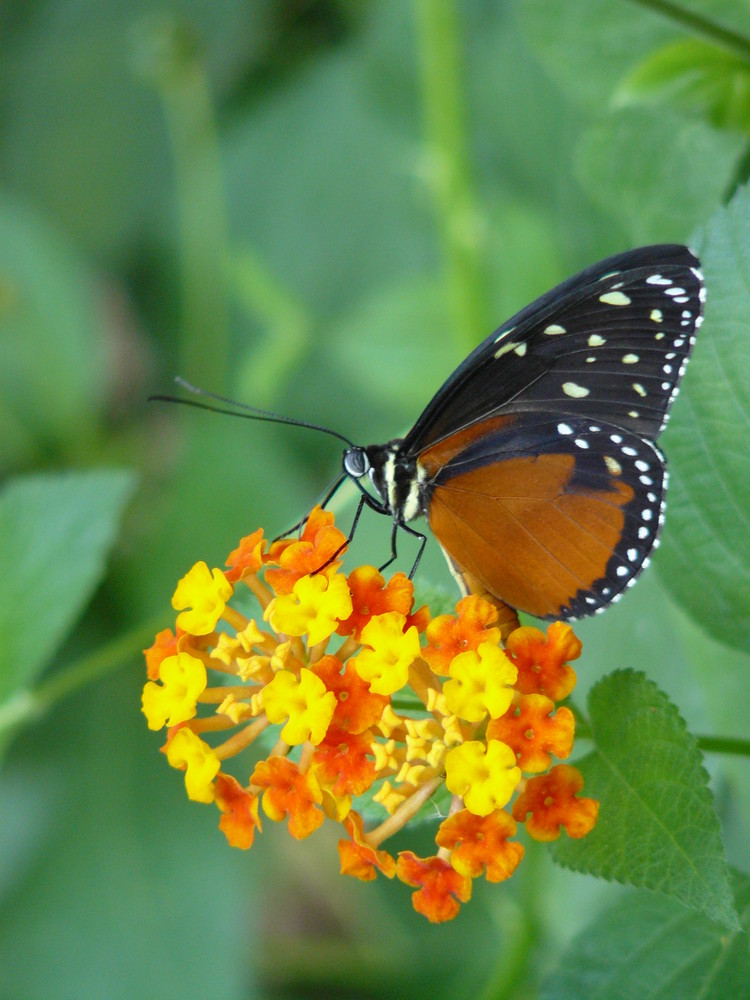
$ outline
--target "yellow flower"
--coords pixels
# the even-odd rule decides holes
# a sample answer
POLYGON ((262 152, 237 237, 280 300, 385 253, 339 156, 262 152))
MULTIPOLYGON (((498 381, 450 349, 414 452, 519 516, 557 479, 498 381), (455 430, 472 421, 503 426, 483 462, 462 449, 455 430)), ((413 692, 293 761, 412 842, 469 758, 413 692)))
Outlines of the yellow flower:
POLYGON ((510 839, 521 821, 536 839, 584 836, 596 820, 598 803, 580 797, 583 779, 575 769, 560 764, 550 771, 551 755, 569 755, 574 733, 572 713, 553 703, 569 693, 576 678, 566 662, 580 653, 580 644, 567 625, 555 623, 544 634, 532 628, 516 628, 501 647, 498 607, 474 595, 459 600, 455 614, 432 619, 426 606, 414 611, 412 584, 400 573, 387 582, 373 566, 356 568, 348 577, 336 572, 347 540, 333 525, 333 515, 316 507, 298 541, 276 540, 268 549, 258 528, 227 558, 227 575, 199 561, 179 582, 173 598, 178 626, 160 631, 146 653, 147 680, 141 701, 150 728, 170 727, 164 751, 170 765, 183 771, 188 798, 218 806, 219 825, 231 846, 248 849, 260 832, 259 803, 270 820, 286 820, 293 838, 306 838, 327 819, 343 825, 346 837, 339 845, 343 873, 370 880, 379 872, 414 886, 413 907, 433 921, 451 919, 471 894, 471 879, 485 875, 490 882, 508 878, 524 850, 510 839), (412 821, 441 809, 449 792, 455 798, 435 839, 438 854, 424 858, 402 849, 397 860, 381 848, 385 841, 406 831, 412 821), (368 827, 352 806, 367 809, 368 827))
POLYGON ((278 596, 267 606, 264 616, 277 632, 295 636, 307 635, 309 644, 314 645, 331 636, 336 629, 340 620, 348 618, 352 612, 351 596, 345 576, 339 573, 328 580, 324 575, 304 576, 295 583, 291 594, 278 596))
POLYGON ((172 607, 181 612, 176 619, 177 626, 192 635, 207 635, 213 631, 224 610, 227 601, 233 592, 233 588, 220 569, 216 568, 211 571, 205 562, 199 561, 179 582, 172 599, 172 607))
POLYGON ((307 668, 301 668, 299 679, 290 671, 280 670, 264 689, 262 695, 262 703, 269 721, 275 725, 289 718, 281 733, 282 740, 291 745, 297 745, 309 741, 316 745, 324 738, 337 704, 336 694, 327 690, 323 681, 307 668))
POLYGON ((142 710, 147 719, 149 729, 157 730, 166 725, 171 727, 191 719, 196 715, 198 697, 206 687, 207 681, 206 669, 200 660, 186 652, 179 652, 175 655, 166 657, 159 666, 158 676, 161 684, 151 681, 146 683, 142 696, 142 710))
POLYGON ((401 612, 389 612, 372 618, 363 629, 361 635, 362 642, 371 648, 365 649, 352 661, 361 678, 368 682, 372 692, 383 695, 389 695, 405 686, 408 680, 409 667, 420 655, 419 635, 415 625, 403 632, 406 617, 401 612))
POLYGON ((475 815, 486 816, 495 810, 503 807, 509 800, 521 777, 520 769, 516 765, 515 755, 507 745, 497 740, 490 740, 486 745, 479 741, 470 741, 455 747, 448 752, 445 763, 447 788, 456 795, 463 796, 466 808, 475 815))
POLYGON ((517 669, 497 644, 481 643, 477 651, 468 651, 455 656, 448 667, 451 679, 444 683, 443 690, 449 711, 469 722, 481 722, 488 713, 493 720, 504 714, 510 706, 514 692, 510 686, 516 681, 517 669))
POLYGON ((220 768, 220 761, 211 748, 187 727, 177 731, 167 746, 167 758, 171 766, 186 771, 185 783, 188 796, 191 800, 206 803, 212 802, 214 797, 213 781, 220 768))

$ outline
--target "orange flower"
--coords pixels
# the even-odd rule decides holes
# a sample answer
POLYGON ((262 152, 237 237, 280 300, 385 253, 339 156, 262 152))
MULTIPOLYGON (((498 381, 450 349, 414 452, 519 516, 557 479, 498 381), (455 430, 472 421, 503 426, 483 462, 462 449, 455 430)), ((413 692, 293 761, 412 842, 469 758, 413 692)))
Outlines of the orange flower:
POLYGON ((540 630, 529 626, 518 628, 509 635, 506 644, 506 651, 518 668, 517 690, 523 694, 544 694, 556 702, 564 699, 572 690, 576 681, 575 671, 566 663, 580 655, 582 644, 574 634, 570 625, 556 621, 548 627, 546 638, 540 630))
POLYGON ((490 722, 487 731, 487 739, 497 739, 509 745, 515 754, 521 770, 528 773, 537 773, 547 770, 552 763, 550 753, 561 759, 567 758, 572 748, 575 729, 575 720, 572 712, 564 706, 559 708, 553 717, 555 706, 552 700, 542 694, 523 695, 504 715, 490 722))
POLYGON ((263 529, 259 528, 251 534, 241 539, 239 546, 232 551, 227 558, 225 565, 230 568, 224 573, 229 582, 235 583, 247 576, 256 574, 262 566, 263 551, 267 544, 263 536, 263 529))
POLYGON ((412 896, 413 907, 432 922, 443 922, 454 918, 460 909, 459 903, 468 901, 471 896, 472 885, 469 877, 461 874, 450 864, 437 856, 421 859, 409 851, 399 853, 396 872, 399 879, 409 885, 419 888, 412 896))
POLYGON ((290 834, 298 840, 308 836, 323 823, 324 813, 316 807, 322 802, 322 793, 313 773, 302 773, 297 764, 284 757, 271 757, 258 763, 251 777, 251 784, 265 790, 262 801, 264 811, 269 818, 275 821, 282 821, 288 814, 289 820, 288 828, 290 834))
POLYGON ((477 650, 481 643, 498 643, 500 639, 500 629, 492 625, 498 618, 498 610, 479 596, 470 595, 460 600, 456 606, 457 615, 441 615, 433 619, 427 626, 425 634, 429 644, 422 650, 422 655, 434 672, 443 675, 448 674, 451 661, 459 653, 477 650))
POLYGON ((276 564, 279 568, 267 568, 264 579, 277 595, 287 595, 291 593, 296 582, 303 576, 321 573, 329 578, 336 572, 341 563, 340 559, 333 560, 334 556, 343 555, 347 539, 334 525, 334 515, 317 506, 311 512, 299 540, 282 539, 272 543, 268 552, 263 558, 264 563, 276 564))
POLYGON ((341 874, 349 875, 368 882, 376 878, 377 869, 389 878, 393 878, 396 871, 396 861, 386 851, 376 849, 367 843, 363 830, 363 818, 352 810, 343 821, 343 825, 352 840, 340 840, 338 846, 341 864, 341 874))
POLYGON ((558 839, 561 826, 571 838, 579 838, 585 836, 595 824, 600 804, 595 800, 577 797, 577 793, 583 788, 583 777, 577 769, 569 765, 557 765, 546 774, 529 779, 525 789, 516 800, 513 806, 513 816, 517 821, 526 823, 526 828, 530 835, 541 842, 558 839))
POLYGON ((413 604, 413 583, 402 573, 398 572, 386 583, 381 573, 372 566, 362 566, 354 570, 347 578, 352 597, 353 611, 349 618, 341 622, 337 630, 340 636, 354 635, 359 640, 362 630, 373 616, 392 611, 400 612, 407 617, 405 629, 424 620, 424 612, 429 611, 424 607, 411 616, 413 604))
POLYGON ((379 721, 386 706, 389 702, 389 697, 371 692, 368 683, 362 679, 354 667, 349 662, 342 674, 343 663, 335 656, 326 654, 311 669, 323 681, 328 691, 332 691, 336 695, 337 705, 330 726, 356 734, 372 727, 379 721))
POLYGON ((438 846, 451 849, 451 865, 461 874, 472 878, 477 877, 486 869, 486 877, 489 882, 500 882, 510 877, 523 857, 524 851, 523 845, 507 840, 516 834, 516 823, 506 811, 498 810, 484 817, 477 816, 464 809, 449 816, 440 826, 436 839, 438 846))
POLYGON ((151 647, 143 650, 146 661, 148 678, 153 681, 158 680, 160 663, 168 657, 176 655, 178 648, 178 637, 168 627, 157 634, 151 647))
POLYGON ((253 844, 256 827, 260 831, 261 825, 258 813, 258 797, 250 793, 230 774, 218 773, 215 784, 215 801, 223 814, 219 823, 219 827, 225 835, 230 845, 242 849, 249 849, 253 844))
POLYGON ((579 655, 580 644, 566 624, 551 625, 546 635, 533 628, 516 629, 503 648, 498 609, 477 595, 460 599, 454 613, 431 620, 427 606, 415 611, 412 582, 400 572, 388 580, 372 566, 337 573, 346 540, 329 513, 316 506, 298 538, 268 544, 261 529, 244 537, 226 559, 227 574, 200 561, 180 580, 172 600, 178 619, 145 651, 148 675, 141 698, 149 728, 168 730, 164 752, 170 765, 183 771, 188 798, 203 803, 217 802, 220 829, 231 846, 248 850, 261 830, 260 809, 274 822, 286 821, 291 836, 304 839, 326 821, 344 826, 338 848, 342 872, 369 882, 380 872, 412 886, 413 908, 435 923, 452 919, 471 895, 473 877, 499 883, 512 875, 525 850, 514 838, 517 820, 537 839, 555 839, 563 826, 573 838, 587 833, 595 821, 599 803, 578 796, 583 781, 576 769, 560 765, 542 777, 527 777, 550 768, 551 756, 568 757, 575 727, 572 712, 554 703, 568 694, 576 678, 567 661, 579 655), (405 849, 397 859, 382 848, 390 837, 403 836, 412 822, 437 810, 451 791, 455 810, 436 829, 436 856, 420 857, 405 849), (222 770, 237 756, 233 769, 239 780, 222 770))
POLYGON ((367 730, 356 735, 331 726, 322 742, 317 746, 313 758, 313 764, 317 777, 337 797, 361 794, 371 786, 376 776, 375 764, 371 757, 372 753, 371 746, 374 739, 373 731, 367 730))

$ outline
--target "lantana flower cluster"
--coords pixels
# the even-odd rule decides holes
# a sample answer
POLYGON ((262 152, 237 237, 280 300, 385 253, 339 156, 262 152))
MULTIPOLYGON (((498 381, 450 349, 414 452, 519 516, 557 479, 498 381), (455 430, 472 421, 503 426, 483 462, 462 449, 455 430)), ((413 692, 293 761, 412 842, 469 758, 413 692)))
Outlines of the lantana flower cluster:
POLYGON ((427 607, 414 608, 413 583, 401 572, 386 580, 374 567, 362 566, 344 576, 340 563, 346 540, 329 512, 315 508, 299 538, 266 542, 261 529, 244 538, 219 570, 199 561, 179 582, 171 603, 178 612, 175 629, 162 630, 146 653, 148 679, 143 691, 142 708, 151 730, 166 728, 165 756, 172 767, 183 771, 188 798, 217 807, 220 827, 232 847, 250 848, 265 819, 286 823, 293 838, 307 838, 328 819, 343 827, 339 850, 342 873, 364 880, 394 876, 414 888, 413 907, 434 922, 450 920, 470 897, 475 877, 498 883, 512 875, 525 851, 516 837, 519 823, 537 840, 585 836, 596 822, 598 802, 580 795, 584 781, 576 767, 552 762, 568 758, 574 739, 574 715, 562 702, 576 683, 569 661, 579 656, 581 645, 568 624, 553 623, 545 634, 533 627, 517 627, 503 642, 496 608, 478 595, 462 598, 453 613, 431 617, 427 607), (383 844, 419 814, 428 812, 437 822, 435 855, 421 858, 407 849, 391 855, 383 844))

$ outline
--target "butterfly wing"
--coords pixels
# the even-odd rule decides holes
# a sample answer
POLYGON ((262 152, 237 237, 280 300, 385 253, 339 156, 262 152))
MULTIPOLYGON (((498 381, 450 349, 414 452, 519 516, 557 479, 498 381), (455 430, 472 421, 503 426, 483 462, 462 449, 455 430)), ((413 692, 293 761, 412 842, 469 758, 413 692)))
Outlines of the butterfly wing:
POLYGON ((664 460, 655 445, 613 425, 575 417, 567 422, 525 412, 477 439, 442 465, 439 446, 424 453, 419 463, 430 476, 429 517, 430 527, 456 566, 489 592, 511 606, 543 618, 567 619, 590 614, 610 604, 639 574, 655 545, 661 521, 665 480, 664 460))
POLYGON ((569 279, 511 318, 475 349, 440 389, 402 443, 402 452, 411 456, 477 422, 521 410, 586 416, 608 421, 653 441, 663 429, 702 318, 704 291, 699 261, 687 247, 676 245, 654 245, 613 256, 569 279))
POLYGON ((560 285, 511 319, 475 350, 442 387, 403 442, 400 450, 416 459, 431 528, 468 589, 485 591, 511 606, 543 618, 574 618, 606 608, 636 578, 657 543, 663 512, 666 472, 663 456, 653 442, 664 426, 702 319, 704 292, 698 259, 684 246, 665 245, 641 248, 605 260, 560 285))

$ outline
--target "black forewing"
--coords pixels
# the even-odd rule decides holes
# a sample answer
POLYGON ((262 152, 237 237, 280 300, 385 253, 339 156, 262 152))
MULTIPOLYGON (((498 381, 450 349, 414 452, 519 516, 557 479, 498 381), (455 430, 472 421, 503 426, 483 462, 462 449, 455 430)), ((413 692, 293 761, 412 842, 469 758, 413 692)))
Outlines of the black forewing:
POLYGON ((415 456, 426 448, 476 422, 507 412, 538 411, 607 421, 653 441, 662 430, 701 321, 704 293, 698 258, 685 246, 667 244, 643 247, 610 257, 560 284, 507 321, 473 351, 436 394, 404 440, 402 453, 415 456))

